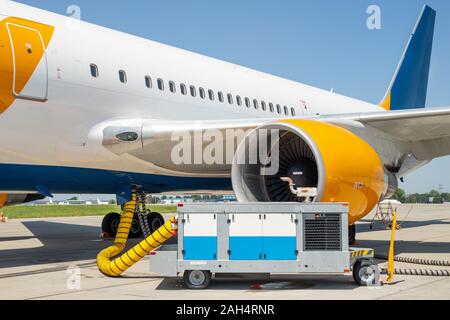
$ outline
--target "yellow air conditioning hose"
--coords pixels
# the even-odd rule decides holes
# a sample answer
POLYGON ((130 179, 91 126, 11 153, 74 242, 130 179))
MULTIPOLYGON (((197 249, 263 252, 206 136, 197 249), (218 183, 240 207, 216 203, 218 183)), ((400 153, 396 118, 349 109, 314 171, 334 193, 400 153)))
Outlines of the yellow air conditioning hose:
POLYGON ((127 243, 129 231, 130 231, 136 207, 136 195, 133 193, 132 200, 125 205, 120 222, 117 235, 115 239, 114 245, 107 248, 98 254, 97 259, 97 265, 99 269, 104 275, 112 277, 118 277, 124 272, 147 255, 149 253, 156 249, 168 240, 174 236, 177 230, 177 219, 174 217, 170 219, 167 223, 147 238, 121 256, 113 260, 112 259, 120 254, 125 248, 127 243))

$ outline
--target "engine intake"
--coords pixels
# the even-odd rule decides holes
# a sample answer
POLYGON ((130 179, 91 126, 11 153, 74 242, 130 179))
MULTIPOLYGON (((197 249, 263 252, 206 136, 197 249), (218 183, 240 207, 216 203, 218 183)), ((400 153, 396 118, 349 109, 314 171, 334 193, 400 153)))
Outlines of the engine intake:
POLYGON ((279 154, 279 167, 276 173, 267 174, 267 159, 256 164, 240 163, 236 159, 248 159, 251 155, 259 152, 258 147, 261 143, 250 143, 250 139, 245 139, 237 149, 236 157, 232 170, 232 177, 233 187, 239 202, 344 202, 350 204, 350 225, 362 218, 372 210, 392 183, 392 178, 387 179, 385 184, 385 171, 382 163, 378 155, 370 145, 362 139, 346 129, 330 124, 316 121, 304 120, 287 120, 257 128, 253 134, 258 138, 260 131, 278 130, 279 134, 278 143, 274 144, 267 154, 267 158, 279 154), (278 152, 273 148, 278 148, 278 152))

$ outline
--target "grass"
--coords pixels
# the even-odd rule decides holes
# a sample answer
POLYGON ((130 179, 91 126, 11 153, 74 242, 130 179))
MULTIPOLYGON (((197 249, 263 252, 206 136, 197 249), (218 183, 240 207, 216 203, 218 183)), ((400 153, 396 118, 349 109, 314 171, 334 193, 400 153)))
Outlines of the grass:
MULTIPOLYGON (((120 212, 120 207, 113 205, 71 205, 67 206, 51 205, 40 205, 38 206, 17 206, 7 207, 3 209, 3 213, 10 219, 44 218, 65 217, 97 216, 103 216, 111 212, 120 212)), ((149 207, 152 211, 162 213, 174 213, 178 210, 176 206, 155 205, 149 207)))

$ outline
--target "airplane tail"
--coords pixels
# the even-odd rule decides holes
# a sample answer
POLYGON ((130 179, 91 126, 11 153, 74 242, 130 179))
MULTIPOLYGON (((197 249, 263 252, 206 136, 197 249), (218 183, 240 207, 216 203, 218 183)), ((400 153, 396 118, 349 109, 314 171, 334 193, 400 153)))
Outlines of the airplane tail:
POLYGON ((427 5, 423 9, 421 15, 409 40, 408 44, 386 94, 380 105, 387 110, 396 110, 425 108, 426 102, 429 76, 429 72, 433 42, 436 13, 437 12, 427 5))

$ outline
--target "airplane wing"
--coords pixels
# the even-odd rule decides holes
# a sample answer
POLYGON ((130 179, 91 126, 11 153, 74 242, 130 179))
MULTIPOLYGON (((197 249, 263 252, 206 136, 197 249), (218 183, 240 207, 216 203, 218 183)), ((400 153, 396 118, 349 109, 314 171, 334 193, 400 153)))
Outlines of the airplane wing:
POLYGON ((370 113, 355 115, 349 115, 329 116, 323 117, 320 119, 327 122, 327 118, 336 119, 342 119, 356 121, 384 132, 396 139, 402 141, 410 142, 412 151, 419 160, 431 160, 435 158, 450 155, 450 107, 445 108, 419 109, 374 113, 370 113))
MULTIPOLYGON (((425 161, 444 156, 450 155, 450 107, 445 108, 419 109, 396 111, 368 113, 315 116, 306 119, 327 122, 344 127, 348 124, 359 123, 379 130, 390 135, 393 139, 409 143, 411 151, 419 161, 425 161)), ((140 149, 142 145, 147 152, 151 151, 160 154, 170 154, 168 150, 172 150, 173 145, 161 142, 170 141, 173 133, 198 130, 216 130, 225 134, 226 130, 233 129, 251 130, 260 126, 277 121, 273 119, 241 119, 235 120, 201 121, 196 122, 188 121, 173 121, 149 120, 139 121, 130 130, 130 124, 120 121, 106 124, 103 134, 103 144, 113 152, 121 154, 140 149), (136 141, 135 144, 123 143, 116 138, 119 133, 132 130, 138 131, 142 130, 142 141, 136 141)))

